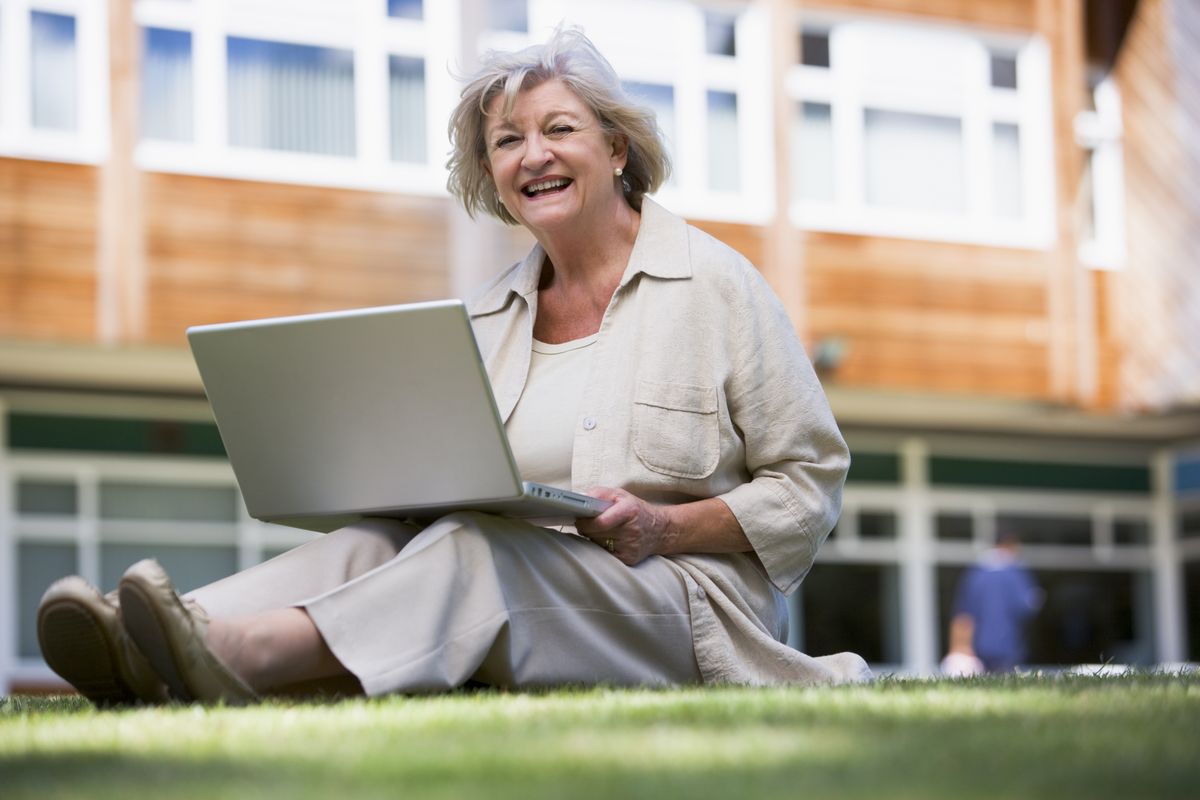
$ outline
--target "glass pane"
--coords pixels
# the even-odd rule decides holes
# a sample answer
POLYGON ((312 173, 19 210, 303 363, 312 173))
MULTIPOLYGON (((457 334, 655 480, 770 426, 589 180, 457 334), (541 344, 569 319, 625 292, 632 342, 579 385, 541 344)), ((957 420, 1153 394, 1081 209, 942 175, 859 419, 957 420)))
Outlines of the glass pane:
POLYGON ((738 191, 740 187, 737 100, 735 93, 710 91, 707 93, 708 109, 708 179, 710 188, 719 191, 738 191))
MULTIPOLYGON (((676 139, 674 99, 674 88, 668 85, 634 82, 623 82, 623 87, 633 102, 649 108, 655 113, 658 125, 662 133, 669 154, 674 156, 676 139)), ((675 178, 673 174, 668 183, 675 184, 675 178)))
POLYGON ((961 121, 957 118, 873 109, 865 109, 866 195, 869 204, 878 207, 962 214, 965 209, 964 159, 961 121))
POLYGON ((1021 514, 998 514, 996 520, 997 534, 1010 532, 1017 536, 1022 544, 1069 545, 1089 546, 1092 540, 1092 527, 1090 519, 1083 517, 1025 515, 1021 514))
POLYGON ((424 163, 427 159, 425 132, 425 79, 423 58, 389 56, 390 91, 391 158, 396 161, 424 163))
POLYGON ((19 514, 75 515, 78 509, 77 490, 73 482, 65 481, 19 480, 16 489, 16 509, 19 514))
POLYGON ((79 572, 75 545, 64 543, 44 543, 18 542, 17 547, 17 574, 18 656, 22 658, 41 658, 36 629, 36 610, 42 596, 51 583, 62 577, 79 572))
POLYGON ((34 11, 31 16, 31 57, 32 123, 35 128, 66 130, 78 129, 77 112, 77 67, 76 22, 72 16, 34 11))
POLYGON ((829 32, 807 29, 801 33, 800 58, 802 65, 827 68, 831 66, 829 32))
POLYGON ((999 88, 1017 89, 1017 61, 1015 55, 992 53, 991 58, 991 86, 999 88))
POLYGON ((936 516, 935 526, 936 536, 939 540, 958 541, 973 541, 974 526, 973 517, 967 514, 941 513, 936 516))
POLYGON ((1113 524, 1113 542, 1118 545, 1144 545, 1150 543, 1150 532, 1148 520, 1140 519, 1127 519, 1116 519, 1113 524))
POLYGON ((735 29, 736 17, 732 15, 713 11, 705 11, 706 45, 706 52, 713 55, 736 56, 735 29))
POLYGON ((228 43, 229 136, 231 145, 237 146, 330 155, 353 156, 356 152, 353 59, 352 51, 230 37, 228 43))
POLYGON ((238 500, 235 488, 219 486, 192 486, 105 482, 100 486, 100 515, 103 520, 140 520, 147 519, 171 521, 237 522, 238 517, 238 500))
POLYGON ((1179 525, 1180 537, 1185 539, 1200 538, 1200 510, 1189 510, 1182 512, 1179 516, 1179 525))
POLYGON ((1010 123, 996 123, 993 127, 993 207, 997 216, 1018 219, 1022 216, 1022 196, 1021 163, 1018 126, 1010 123))
POLYGON ((859 538, 867 540, 888 540, 895 539, 897 535, 897 519, 894 512, 860 512, 859 517, 859 538))
POLYGON ((144 30, 144 49, 141 78, 142 82, 141 123, 143 137, 176 141, 191 141, 193 136, 192 55, 192 38, 190 32, 151 28, 144 30))
POLYGON ((797 116, 793 124, 791 160, 793 190, 797 197, 809 200, 832 202, 834 198, 834 158, 831 108, 829 104, 804 102, 796 106, 797 116))
POLYGON ((893 565, 829 564, 817 563, 801 585, 801 612, 791 623, 800 626, 803 651, 815 655, 822 655, 851 650, 872 663, 900 663, 900 602, 898 586, 898 569, 893 565))
MULTIPOLYGON (((1033 570, 1034 581, 1045 591, 1045 603, 1027 626, 1028 663, 1038 665, 1114 663, 1119 664, 1146 665, 1154 663, 1152 582, 1149 573, 1057 570, 1033 570)), ((955 566, 938 568, 941 651, 945 651, 945 639, 953 604, 954 593, 964 568, 955 566)))
POLYGON ((207 546, 147 543, 127 544, 102 542, 100 546, 100 571, 102 591, 110 591, 116 588, 123 573, 134 563, 146 558, 156 558, 169 575, 176 589, 183 593, 208 584, 237 572, 237 548, 232 546, 207 546))
POLYGON ((420 19, 423 17, 422 0, 388 0, 388 14, 392 17, 414 19, 420 19))
POLYGON ((526 0, 488 0, 488 29, 495 30, 521 32, 528 32, 528 16, 526 0))

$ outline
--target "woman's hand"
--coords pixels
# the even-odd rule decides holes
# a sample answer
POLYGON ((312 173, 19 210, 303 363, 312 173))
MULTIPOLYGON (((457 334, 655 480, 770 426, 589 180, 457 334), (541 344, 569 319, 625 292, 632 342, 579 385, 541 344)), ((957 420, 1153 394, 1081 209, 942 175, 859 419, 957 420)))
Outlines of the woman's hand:
POLYGON ((672 530, 671 507, 651 504, 622 489, 600 487, 590 491, 591 496, 612 501, 612 505, 595 518, 579 518, 576 524, 579 533, 608 550, 626 565, 633 566, 651 555, 668 552, 666 545, 672 530))

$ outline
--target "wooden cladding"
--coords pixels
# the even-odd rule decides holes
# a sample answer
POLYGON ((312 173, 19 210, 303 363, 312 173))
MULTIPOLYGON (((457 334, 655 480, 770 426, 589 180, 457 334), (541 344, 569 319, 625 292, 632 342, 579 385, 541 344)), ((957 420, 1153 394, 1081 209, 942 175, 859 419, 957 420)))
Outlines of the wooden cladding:
POLYGON ((835 342, 838 360, 828 365, 827 377, 840 385, 1040 398, 1048 393, 1047 312, 1044 257, 1024 251, 831 234, 809 234, 803 256, 808 289, 809 345, 818 355, 823 347, 835 342))
POLYGON ((1200 326, 1200 229, 1196 224, 1200 201, 1200 158, 1196 150, 1200 137, 1200 54, 1194 44, 1200 41, 1200 11, 1193 0, 1142 0, 1138 5, 1114 70, 1123 101, 1127 236, 1127 269, 1112 275, 1107 313, 1111 315, 1109 332, 1102 345, 1111 353, 1120 353, 1119 403, 1129 408, 1160 408, 1178 404, 1200 402, 1200 344, 1195 339, 1200 326))
POLYGON ((446 201, 355 191, 156 174, 145 175, 148 294, 148 340, 166 344, 182 344, 187 325, 443 298, 448 295, 446 201))
POLYGON ((824 10, 842 13, 887 14, 909 15, 937 22, 962 23, 1019 30, 1027 30, 1032 26, 1037 0, 790 0, 798 9, 818 12, 824 10))
POLYGON ((78 341, 90 341, 95 334, 97 210, 96 203, 97 172, 94 167, 0 158, 0 337, 78 341))

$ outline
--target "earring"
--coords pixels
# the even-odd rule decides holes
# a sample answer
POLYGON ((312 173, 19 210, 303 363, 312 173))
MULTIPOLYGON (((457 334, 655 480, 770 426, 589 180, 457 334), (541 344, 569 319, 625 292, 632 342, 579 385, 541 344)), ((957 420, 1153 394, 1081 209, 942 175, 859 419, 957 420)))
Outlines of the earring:
POLYGON ((623 174, 623 169, 620 167, 618 167, 614 169, 614 176, 617 177, 621 177, 623 174))

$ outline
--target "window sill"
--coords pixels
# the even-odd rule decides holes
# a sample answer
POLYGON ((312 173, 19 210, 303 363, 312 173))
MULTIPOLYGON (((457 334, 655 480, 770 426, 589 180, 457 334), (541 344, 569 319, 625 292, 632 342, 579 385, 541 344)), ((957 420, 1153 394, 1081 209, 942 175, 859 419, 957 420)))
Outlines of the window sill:
POLYGON ((825 206, 801 204, 792 206, 790 216, 792 223, 803 230, 950 243, 1033 250, 1049 250, 1054 244, 1053 226, 1050 222, 1038 225, 1023 221, 1008 221, 914 214, 873 209, 851 214, 825 206))

